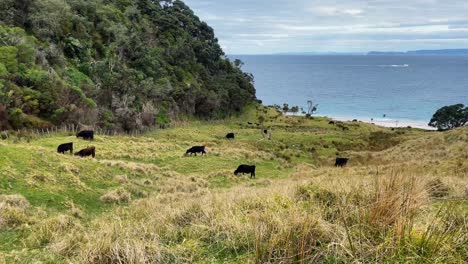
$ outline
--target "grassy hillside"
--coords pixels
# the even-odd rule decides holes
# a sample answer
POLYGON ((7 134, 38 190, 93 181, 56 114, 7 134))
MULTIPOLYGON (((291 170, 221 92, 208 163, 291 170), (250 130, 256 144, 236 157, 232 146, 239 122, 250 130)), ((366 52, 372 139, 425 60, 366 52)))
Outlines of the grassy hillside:
POLYGON ((323 263, 368 262, 463 263, 467 261, 468 217, 468 128, 464 128, 442 133, 407 129, 392 130, 361 123, 342 123, 349 131, 331 124, 324 118, 285 117, 270 108, 252 108, 241 118, 217 122, 194 122, 165 130, 159 130, 139 137, 97 136, 94 142, 81 141, 69 134, 56 134, 45 136, 12 137, 0 143, 0 263, 41 261, 45 263, 227 263, 280 263, 313 262, 323 263), (55 153, 57 144, 74 141, 76 150, 92 145, 97 147, 96 159, 85 159, 55 153), (243 163, 257 165, 257 179, 233 175, 234 168, 243 163), (185 150, 194 145, 207 145, 207 157, 184 157, 185 150), (352 158, 347 168, 333 168, 334 159, 337 155, 352 158), (272 140, 265 139, 256 124, 260 115, 265 120, 264 127, 271 131, 272 140), (237 137, 232 142, 223 138, 227 132, 235 132, 237 137))

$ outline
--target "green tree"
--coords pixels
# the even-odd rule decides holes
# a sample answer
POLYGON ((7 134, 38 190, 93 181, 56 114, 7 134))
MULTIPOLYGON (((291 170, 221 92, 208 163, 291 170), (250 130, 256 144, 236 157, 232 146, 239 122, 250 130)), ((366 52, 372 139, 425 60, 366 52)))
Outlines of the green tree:
POLYGON ((468 123, 468 107, 466 107, 462 104, 454 104, 456 105, 447 106, 440 108, 433 116, 429 123, 429 126, 435 127, 439 130, 448 130, 464 126, 468 123))
POLYGON ((283 112, 286 113, 290 111, 289 104, 285 103, 284 102, 282 109, 283 112))
POLYGON ((3 78, 7 76, 8 75, 8 71, 4 64, 2 63, 0 63, 0 78, 3 78))
POLYGON ((293 114, 297 114, 299 111, 299 107, 298 106, 294 106, 290 108, 292 109, 290 110, 293 114))
POLYGON ((0 47, 0 63, 2 63, 10 73, 14 73, 18 71, 18 58, 17 60, 18 52, 18 48, 17 48, 13 46, 2 46, 4 47, 0 47))
POLYGON ((29 16, 29 20, 32 26, 32 29, 35 35, 44 40, 49 40, 53 39, 55 42, 63 34, 63 30, 67 25, 67 18, 71 16, 70 12, 70 8, 68 4, 63 0, 35 0, 30 8, 31 15, 29 16))

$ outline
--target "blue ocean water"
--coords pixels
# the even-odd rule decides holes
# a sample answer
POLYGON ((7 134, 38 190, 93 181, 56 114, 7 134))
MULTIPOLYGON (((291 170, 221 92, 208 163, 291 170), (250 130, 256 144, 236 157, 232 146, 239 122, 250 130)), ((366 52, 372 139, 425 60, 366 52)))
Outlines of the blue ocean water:
POLYGON ((266 105, 287 103, 306 108, 306 102, 310 99, 319 104, 318 115, 337 117, 349 117, 365 119, 385 117, 392 120, 414 120, 427 124, 435 111, 443 106, 458 103, 468 104, 468 56, 419 56, 413 55, 391 56, 315 56, 283 55, 237 55, 230 58, 240 58, 245 64, 242 69, 254 74, 258 98, 266 105))

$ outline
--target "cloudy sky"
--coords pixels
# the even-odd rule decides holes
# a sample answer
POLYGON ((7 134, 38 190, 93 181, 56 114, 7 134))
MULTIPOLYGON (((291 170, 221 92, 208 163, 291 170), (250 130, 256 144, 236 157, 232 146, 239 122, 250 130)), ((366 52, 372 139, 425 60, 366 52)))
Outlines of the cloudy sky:
POLYGON ((213 27, 225 52, 229 54, 257 54, 291 52, 365 52, 373 50, 392 51, 401 51, 423 49, 468 48, 468 0, 308 0, 184 0, 200 18, 213 27))

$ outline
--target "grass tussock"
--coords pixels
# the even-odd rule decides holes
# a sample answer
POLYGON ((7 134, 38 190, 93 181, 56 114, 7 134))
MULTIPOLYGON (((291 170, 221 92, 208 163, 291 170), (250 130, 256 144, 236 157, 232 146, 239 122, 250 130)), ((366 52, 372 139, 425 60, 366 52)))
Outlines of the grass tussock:
POLYGON ((15 207, 24 209, 30 206, 30 204, 27 199, 23 196, 21 195, 16 194, 12 195, 0 195, 0 203, 2 203, 7 206, 15 207))
POLYGON ((118 204, 123 203, 127 203, 131 201, 131 193, 125 189, 123 188, 118 188, 120 189, 113 190, 107 193, 100 197, 100 200, 106 203, 114 203, 118 204))
POLYGON ((109 224, 98 223, 99 231, 95 233, 86 233, 84 240, 85 242, 80 250, 78 258, 84 263, 161 263, 163 259, 159 240, 157 236, 148 232, 147 227, 143 225, 131 230, 127 229, 122 229, 122 223, 120 219, 116 219, 109 224))
POLYGON ((450 192, 450 188, 439 179, 435 179, 427 182, 425 188, 426 186, 427 191, 432 198, 444 198, 449 196, 450 192))
POLYGON ((16 227, 29 222, 31 218, 27 214, 26 210, 30 205, 26 198, 20 195, 0 195, 0 230, 11 227, 16 227))
POLYGON ((90 263, 94 262, 111 263, 115 262, 136 263, 150 263, 155 262, 172 263, 208 260, 210 256, 220 260, 240 260, 261 263, 321 263, 330 261, 355 262, 378 262, 397 261, 403 256, 410 256, 416 260, 437 259, 444 261, 458 261, 464 258, 467 216, 459 205, 457 210, 445 208, 433 213, 428 208, 430 201, 424 186, 413 178, 390 174, 368 183, 369 187, 366 191, 344 188, 325 189, 316 186, 311 182, 298 184, 288 181, 270 188, 268 192, 243 186, 223 193, 210 193, 193 200, 182 197, 161 202, 160 198, 153 197, 137 202, 127 211, 122 211, 111 224, 106 217, 95 222, 91 229, 85 232, 85 239, 78 249, 80 258, 85 259, 90 263), (449 245, 451 250, 440 250, 449 245))

